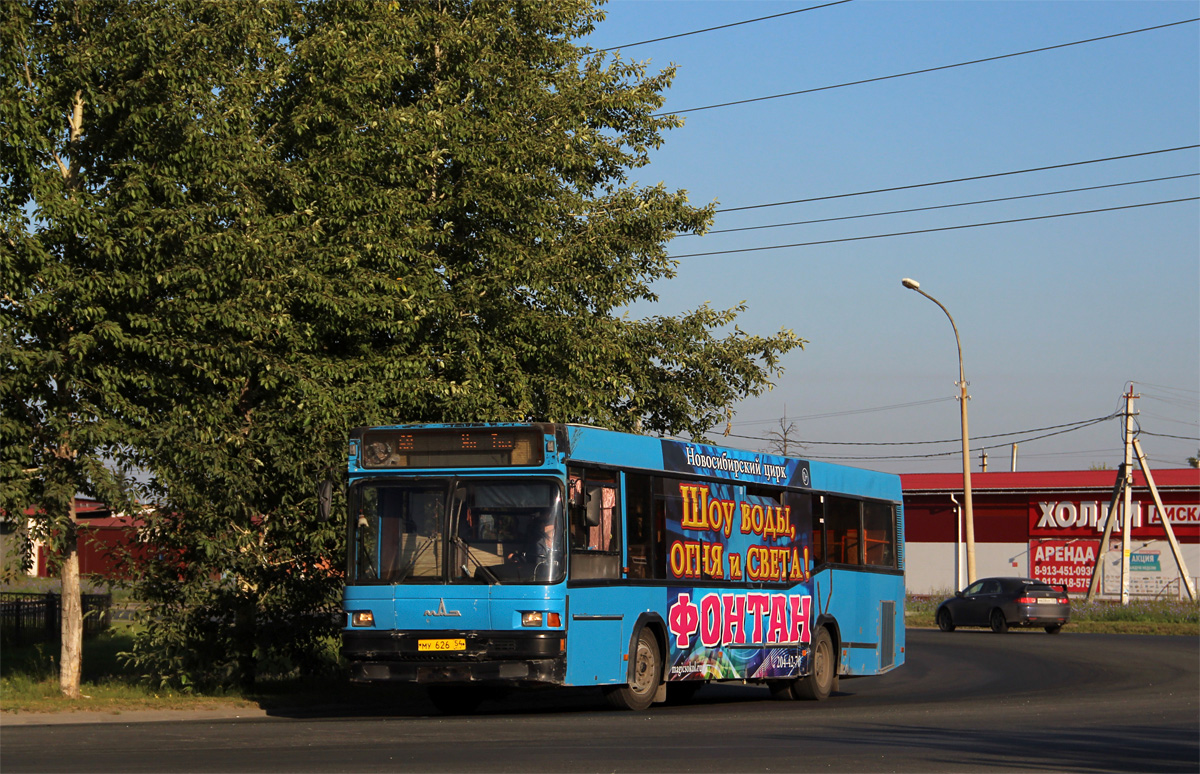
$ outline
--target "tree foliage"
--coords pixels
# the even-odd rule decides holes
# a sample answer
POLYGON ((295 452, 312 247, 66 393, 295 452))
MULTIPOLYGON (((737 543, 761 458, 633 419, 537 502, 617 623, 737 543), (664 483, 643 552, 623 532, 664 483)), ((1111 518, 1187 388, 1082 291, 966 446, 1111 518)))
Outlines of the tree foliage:
MULTIPOLYGON (((162 557, 145 570, 151 628, 136 657, 151 675, 171 680, 252 681, 264 661, 283 655, 304 664, 329 624, 336 597, 341 531, 314 519, 314 484, 340 474, 344 435, 352 425, 411 421, 568 421, 702 437, 734 401, 768 388, 781 354, 801 343, 789 330, 763 338, 732 328, 740 308, 633 319, 622 313, 631 302, 655 300, 651 286, 674 272, 665 245, 675 234, 703 231, 713 210, 690 205, 684 192, 629 181, 678 119, 656 114, 673 72, 649 75, 643 65, 588 50, 576 42, 602 17, 588 2, 267 2, 254 4, 85 2, 52 4, 26 1, 3 10, 0 78, 21 97, 3 108, 4 268, 7 372, 4 396, 5 497, 39 497, 28 482, 52 480, 44 473, 19 478, 51 444, 33 436, 39 411, 95 435, 92 476, 105 476, 114 446, 151 472, 160 507, 147 528, 162 557), (76 104, 83 116, 78 139, 69 134, 76 104), (60 158, 79 173, 73 181, 61 174, 60 158)), ((87 477, 72 472, 59 487, 84 491, 87 477)))
POLYGON ((0 157, 0 293, 0 507, 6 520, 15 525, 27 552, 35 539, 45 543, 60 560, 63 592, 61 686, 67 696, 79 696, 82 626, 74 502, 77 493, 97 497, 118 508, 129 506, 131 489, 122 462, 128 459, 132 407, 127 398, 136 387, 122 367, 125 344, 123 333, 111 324, 110 313, 128 307, 105 275, 102 251, 110 249, 95 189, 89 184, 91 117, 85 113, 83 92, 78 85, 44 77, 46 70, 93 69, 98 66, 78 57, 72 33, 40 22, 39 10, 18 3, 0 6, 0 157))

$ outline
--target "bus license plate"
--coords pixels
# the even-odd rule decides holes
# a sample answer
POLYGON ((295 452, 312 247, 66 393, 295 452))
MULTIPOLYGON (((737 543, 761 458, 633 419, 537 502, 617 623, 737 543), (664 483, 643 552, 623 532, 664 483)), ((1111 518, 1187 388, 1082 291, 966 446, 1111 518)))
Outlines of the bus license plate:
POLYGON ((418 651, 464 651, 466 647, 465 639, 431 639, 429 640, 418 640, 418 651))

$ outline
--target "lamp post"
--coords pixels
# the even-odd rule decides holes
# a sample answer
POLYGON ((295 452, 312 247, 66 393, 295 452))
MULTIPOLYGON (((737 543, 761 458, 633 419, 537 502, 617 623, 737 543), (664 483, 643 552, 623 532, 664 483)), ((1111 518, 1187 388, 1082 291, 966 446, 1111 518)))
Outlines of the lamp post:
POLYGON ((957 328, 953 318, 943 304, 920 288, 919 282, 905 277, 902 281, 904 287, 914 291, 934 302, 946 315, 952 325, 958 350, 960 399, 961 409, 963 478, 963 512, 965 521, 966 543, 966 557, 968 584, 973 583, 976 579, 975 547, 972 498, 968 420, 968 396, 963 363, 961 342, 957 328))

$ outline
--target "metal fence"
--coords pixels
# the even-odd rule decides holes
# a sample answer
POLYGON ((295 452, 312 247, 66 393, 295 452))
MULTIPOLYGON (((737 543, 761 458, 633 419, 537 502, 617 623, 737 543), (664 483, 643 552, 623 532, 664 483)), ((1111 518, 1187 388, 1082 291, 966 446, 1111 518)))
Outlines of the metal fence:
MULTIPOLYGON (((61 596, 50 591, 44 594, 0 592, 0 637, 5 645, 19 645, 34 642, 60 639, 61 631, 61 596)), ((82 601, 84 636, 91 636, 107 629, 111 621, 112 596, 108 594, 82 594, 82 601)))

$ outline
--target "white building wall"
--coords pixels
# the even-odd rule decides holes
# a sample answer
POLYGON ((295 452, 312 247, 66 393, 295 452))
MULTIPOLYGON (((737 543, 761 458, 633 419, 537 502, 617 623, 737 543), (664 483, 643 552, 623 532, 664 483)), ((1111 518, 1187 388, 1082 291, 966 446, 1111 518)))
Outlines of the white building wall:
MULTIPOLYGON (((905 575, 907 593, 926 595, 948 594, 966 586, 965 546, 959 548, 959 582, 955 583, 955 544, 942 542, 910 543, 905 545, 905 575)), ((1143 596, 1187 596, 1179 581, 1173 552, 1168 541, 1134 540, 1131 546, 1132 553, 1157 551, 1159 556, 1157 571, 1131 569, 1131 593, 1143 596)), ((977 577, 1008 576, 1030 577, 1032 572, 1028 543, 981 543, 976 546, 977 577)), ((1120 594, 1119 575, 1120 552, 1110 552, 1106 558, 1106 569, 1101 596, 1120 594)), ((1179 546, 1194 587, 1200 592, 1200 544, 1190 543, 1179 546)))
MULTIPOLYGON (((958 583, 955 582, 955 544, 938 542, 918 543, 910 542, 905 544, 905 568, 907 592, 911 594, 941 594, 964 588, 967 584, 965 546, 959 548, 958 583)), ((978 578, 1000 576, 1025 576, 1029 574, 1028 545, 1023 543, 976 543, 976 574, 978 578)))

